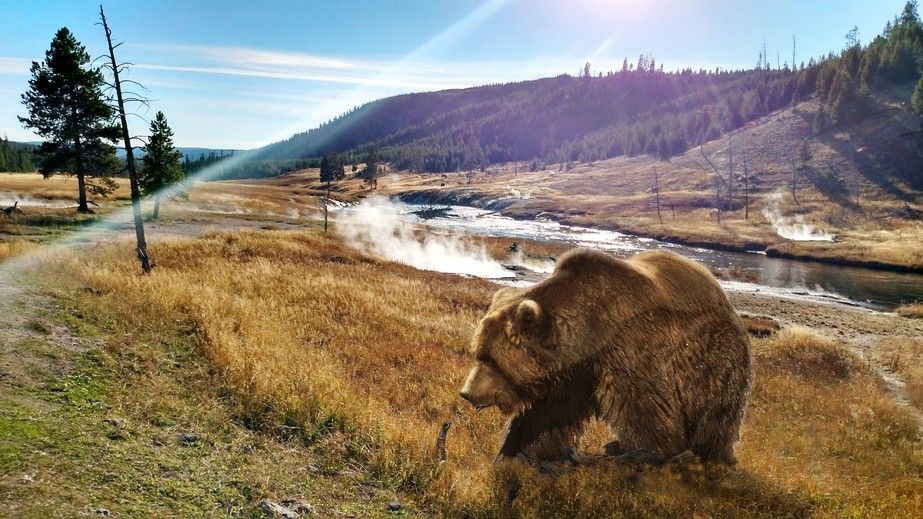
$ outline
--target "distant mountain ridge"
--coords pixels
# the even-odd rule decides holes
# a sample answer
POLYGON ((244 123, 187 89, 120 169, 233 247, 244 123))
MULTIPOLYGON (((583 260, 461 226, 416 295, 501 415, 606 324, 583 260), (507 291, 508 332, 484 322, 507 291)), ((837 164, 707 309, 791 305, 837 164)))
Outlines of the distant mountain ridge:
MULTIPOLYGON (((197 147, 177 147, 176 150, 183 154, 183 159, 194 160, 203 156, 207 156, 212 153, 218 155, 225 155, 237 153, 243 150, 231 149, 220 149, 197 147)), ((134 152, 136 158, 142 158, 146 153, 141 149, 136 149, 134 152)), ((119 158, 124 160, 125 156, 125 152, 123 148, 117 148, 117 154, 119 158)))
MULTIPOLYGON (((580 77, 566 76, 446 91, 399 95, 367 103, 318 127, 260 149, 255 155, 262 166, 271 161, 287 161, 294 166, 313 161, 327 152, 343 153, 351 163, 360 162, 371 147, 379 147, 381 157, 397 168, 428 172, 468 170, 508 161, 532 161, 534 165, 592 161, 626 155, 650 154, 666 160, 768 115, 811 98, 822 102, 813 122, 816 133, 847 126, 876 107, 878 92, 905 91, 908 102, 916 84, 913 110, 923 114, 923 30, 914 2, 910 3, 867 47, 851 32, 842 50, 791 68, 771 69, 766 56, 762 54, 755 69, 735 71, 711 70, 664 72, 654 59, 643 55, 634 63, 625 62, 619 71, 590 75, 589 69, 580 77)), ((246 168, 238 168, 234 175, 247 175, 246 168)))
MULTIPOLYGON (((234 149, 223 149, 199 147, 177 147, 176 150, 183 154, 184 158, 188 158, 190 160, 194 160, 204 155, 207 156, 211 153, 219 155, 224 155, 238 153, 244 150, 234 149)), ((41 141, 32 141, 22 142, 10 141, 11 144, 36 149, 41 143, 41 141)), ((118 157, 124 160, 125 156, 125 152, 123 148, 117 147, 116 152, 118 157)), ((144 151, 136 148, 135 152, 136 158, 140 158, 145 155, 144 151)))

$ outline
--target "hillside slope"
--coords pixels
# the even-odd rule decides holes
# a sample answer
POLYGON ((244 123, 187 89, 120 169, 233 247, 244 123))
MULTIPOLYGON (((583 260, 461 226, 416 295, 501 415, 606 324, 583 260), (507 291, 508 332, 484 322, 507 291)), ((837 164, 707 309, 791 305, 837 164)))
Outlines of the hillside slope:
MULTIPOLYGON (((763 57, 754 69, 737 71, 688 69, 666 73, 652 57, 642 55, 634 64, 626 60, 620 70, 592 76, 588 67, 581 77, 561 76, 517 83, 395 96, 366 104, 314 129, 258 150, 252 171, 242 168, 228 176, 265 176, 301 167, 327 153, 344 153, 349 163, 362 162, 373 148, 395 168, 427 173, 482 170, 492 164, 526 160, 533 171, 556 163, 564 170, 570 163, 649 155, 664 159, 681 156, 688 151, 777 111, 809 100, 820 103, 805 124, 820 138, 849 129, 876 113, 899 124, 907 135, 919 131, 919 123, 904 125, 905 120, 923 114, 923 28, 914 2, 908 2, 902 13, 886 25, 881 34, 864 47, 853 32, 842 49, 793 68, 772 69, 763 57), (266 168, 266 162, 287 162, 286 167, 266 168), (891 106, 898 99, 906 108, 891 106)), ((860 168, 899 170, 902 180, 917 185, 911 174, 920 168, 919 141, 911 138, 912 147, 901 143, 884 157, 856 156, 860 168)), ((853 134, 856 150, 864 148, 864 135, 853 134)))
MULTIPOLYGON (((773 113, 711 142, 664 161, 647 155, 573 164, 566 170, 557 164, 531 172, 527 161, 490 166, 483 173, 419 174, 401 170, 382 177, 377 192, 423 203, 457 203, 491 208, 511 217, 545 217, 576 225, 595 226, 703 246, 741 250, 765 250, 769 254, 914 271, 923 270, 923 169, 923 135, 914 131, 919 121, 899 95, 877 97, 873 109, 842 128, 815 134, 812 122, 823 107, 818 99, 773 113), (801 241, 780 236, 786 226, 832 234, 832 241, 801 241), (660 189, 661 217, 657 217, 655 175, 660 189), (800 157, 803 147, 809 151, 810 159, 800 157), (794 168, 795 190, 791 191, 794 168)), ((271 183, 321 191, 317 170, 306 170, 272 179, 271 183)), ((334 195, 345 200, 372 194, 359 179, 350 177, 335 187, 334 195)))
POLYGON ((669 73, 649 68, 655 64, 642 61, 635 67, 600 77, 562 76, 518 83, 397 96, 369 103, 316 129, 298 135, 261 150, 264 158, 292 160, 316 156, 330 151, 347 152, 358 157, 372 143, 382 148, 383 156, 403 168, 433 172, 471 169, 494 163, 537 158, 572 160, 649 153, 665 156, 683 152, 690 144, 704 141, 789 103, 795 87, 796 75, 786 71, 692 72, 669 73))

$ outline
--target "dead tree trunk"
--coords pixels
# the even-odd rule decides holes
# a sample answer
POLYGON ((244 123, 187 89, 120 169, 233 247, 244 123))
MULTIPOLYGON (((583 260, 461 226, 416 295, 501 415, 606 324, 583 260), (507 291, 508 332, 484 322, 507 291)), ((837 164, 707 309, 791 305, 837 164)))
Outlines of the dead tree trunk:
POLYGON ((659 176, 657 171, 655 167, 654 172, 654 188, 656 203, 657 214, 661 225, 663 224, 661 213, 660 195, 659 188, 659 176))
POLYGON ((734 182, 734 174, 733 151, 733 141, 729 136, 729 168, 727 206, 729 211, 733 210, 734 182))
POLYGON ((10 216, 14 213, 19 213, 23 212, 18 208, 18 201, 17 199, 12 206, 6 208, 2 208, 2 211, 6 216, 10 216))
POLYGON ((797 178, 797 166, 796 159, 792 158, 792 173, 790 187, 793 200, 797 203, 799 203, 796 196, 797 178))
MULTIPOLYGON (((79 136, 74 138, 74 149, 77 160, 75 167, 75 172, 78 182, 78 206, 77 210, 79 213, 90 214, 94 212, 88 208, 86 175, 84 168, 84 163, 82 159, 82 144, 79 136)), ((77 118, 75 108, 72 112, 72 116, 77 118)))
POLYGON ((331 183, 328 179, 326 187, 324 201, 324 234, 327 234, 328 228, 328 210, 330 197, 331 183))
POLYGON ((152 217, 155 220, 159 218, 159 213, 161 202, 161 196, 159 193, 155 195, 155 202, 152 217))
POLYGON ((702 145, 700 145, 700 153, 713 170, 715 174, 715 201, 714 205, 716 212, 716 218, 720 223, 721 215, 720 197, 721 177, 720 172, 713 162, 708 157, 705 153, 702 145))
POLYGON ((142 269, 145 273, 150 271, 150 264, 147 252, 145 235, 141 213, 140 196, 138 181, 130 135, 128 127, 125 105, 119 74, 120 67, 115 56, 115 48, 122 44, 112 45, 111 30, 109 29, 102 5, 100 11, 101 22, 106 36, 114 81, 113 84, 115 91, 121 125, 122 137, 126 154, 127 168, 129 176, 133 216, 137 246, 137 253, 142 269))
POLYGON ((748 169, 748 163, 746 157, 744 157, 743 162, 744 185, 745 193, 745 219, 749 219, 749 192, 748 169))

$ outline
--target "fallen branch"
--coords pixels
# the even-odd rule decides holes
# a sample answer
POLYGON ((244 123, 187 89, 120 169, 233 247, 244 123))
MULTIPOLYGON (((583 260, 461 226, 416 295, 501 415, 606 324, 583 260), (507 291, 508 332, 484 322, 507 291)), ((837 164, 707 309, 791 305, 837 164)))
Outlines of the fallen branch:
POLYGON ((442 423, 442 425, 436 441, 436 453, 441 463, 444 463, 447 459, 447 455, 446 440, 448 432, 451 426, 451 422, 447 421, 442 423))
POLYGON ((11 216, 12 213, 21 213, 22 211, 17 207, 18 205, 18 201, 15 201, 13 205, 9 207, 5 208, 0 208, 1 211, 7 216, 11 216))

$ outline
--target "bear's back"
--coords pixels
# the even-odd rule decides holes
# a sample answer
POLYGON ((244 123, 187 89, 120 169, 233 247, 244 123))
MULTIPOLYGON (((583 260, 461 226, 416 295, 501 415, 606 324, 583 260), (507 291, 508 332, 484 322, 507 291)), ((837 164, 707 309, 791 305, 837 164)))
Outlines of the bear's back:
POLYGON ((702 265, 677 254, 666 251, 649 251, 637 255, 626 261, 644 272, 661 290, 674 306, 688 310, 698 309, 723 312, 732 311, 730 304, 723 290, 712 274, 702 265))
POLYGON ((645 293, 656 298, 667 298, 674 304, 684 306, 725 307, 727 303, 724 293, 714 276, 703 266, 680 255, 667 251, 649 251, 638 254, 626 260, 619 259, 608 253, 595 249, 578 248, 570 250, 560 258, 555 269, 555 275, 560 277, 569 276, 573 279, 605 279, 608 285, 639 296, 645 293))

